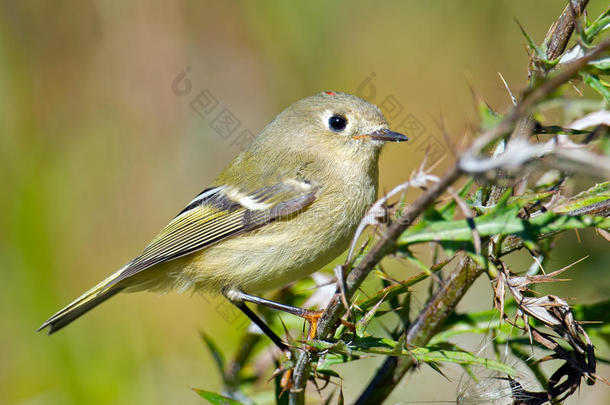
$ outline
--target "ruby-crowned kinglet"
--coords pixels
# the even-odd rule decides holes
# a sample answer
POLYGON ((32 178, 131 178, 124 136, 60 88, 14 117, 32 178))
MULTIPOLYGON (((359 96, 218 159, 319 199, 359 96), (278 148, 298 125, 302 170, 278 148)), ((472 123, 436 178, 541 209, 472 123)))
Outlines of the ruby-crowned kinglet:
POLYGON ((407 140, 406 136, 390 131, 381 111, 375 106, 357 97, 342 93, 322 92, 294 103, 267 125, 248 148, 234 159, 213 184, 192 200, 149 244, 140 255, 47 320, 39 330, 49 327, 49 334, 57 331, 118 292, 143 290, 164 291, 175 289, 222 293, 248 315, 282 348, 283 343, 244 305, 244 300, 265 304, 281 309, 285 306, 264 300, 250 294, 278 287, 309 275, 334 259, 345 250, 359 222, 376 197, 378 181, 378 160, 381 148, 386 142, 407 140))

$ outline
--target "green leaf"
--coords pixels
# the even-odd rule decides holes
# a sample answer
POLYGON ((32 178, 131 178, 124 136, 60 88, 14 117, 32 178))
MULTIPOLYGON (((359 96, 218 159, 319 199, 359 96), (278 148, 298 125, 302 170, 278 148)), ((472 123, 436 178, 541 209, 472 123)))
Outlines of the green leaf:
MULTIPOLYGON (((400 236, 398 240, 398 245, 408 245, 416 243, 435 241, 460 241, 464 242, 472 240, 472 229, 467 219, 461 220, 431 222, 421 229, 413 228, 409 229, 400 236)), ((475 218, 474 223, 479 235, 483 237, 498 234, 508 234, 524 231, 523 221, 517 215, 520 208, 516 205, 505 209, 493 211, 475 218)))
POLYGON ((375 315, 375 314, 386 297, 384 295, 362 318, 358 320, 355 326, 357 336, 363 336, 364 333, 368 325, 375 315))
POLYGON ((594 216, 577 216, 557 215, 551 212, 547 212, 529 221, 526 221, 532 228, 539 235, 557 232, 572 229, 580 229, 590 227, 595 227, 603 229, 610 228, 610 218, 594 216))
POLYGON ((224 356, 217 346, 209 336, 202 331, 200 331, 200 335, 204 342, 208 348, 222 376, 224 376, 225 362, 224 356))
POLYGON ((203 398, 210 402, 211 404, 216 405, 243 405, 243 403, 221 395, 216 393, 195 388, 193 388, 193 392, 194 391, 203 398))
POLYGON ((557 213, 565 213, 579 209, 605 200, 610 199, 610 181, 607 182, 599 183, 589 189, 578 194, 559 206, 554 208, 553 211, 557 213))
POLYGON ((401 355, 412 355, 421 362, 444 362, 475 366, 481 366, 494 371, 498 371, 515 377, 518 373, 515 369, 501 362, 474 355, 473 353, 459 351, 437 350, 433 348, 422 348, 414 349, 407 351, 405 349, 401 355))
POLYGON ((590 24, 584 31, 585 40, 587 43, 591 43, 595 36, 606 29, 610 28, 610 17, 608 14, 608 9, 607 11, 601 15, 598 19, 590 24))
POLYGON ((536 55, 542 55, 544 54, 543 50, 540 49, 529 35, 525 30, 523 26, 521 25, 519 21, 515 20, 527 42, 530 49, 536 53, 536 55))
POLYGON ((587 72, 581 71, 580 74, 583 78, 583 81, 593 89, 599 93, 604 99, 606 103, 610 103, 610 90, 598 76, 591 74, 587 72))
POLYGON ((348 344, 338 345, 334 343, 322 341, 314 341, 309 343, 320 350, 327 350, 334 354, 339 354, 345 356, 349 353, 358 352, 376 355, 409 357, 420 362, 431 363, 454 363, 464 365, 479 366, 513 376, 518 374, 515 369, 501 362, 481 357, 465 351, 447 350, 437 347, 432 346, 416 348, 409 350, 405 348, 403 343, 383 338, 362 338, 348 344))
POLYGON ((392 298, 409 291, 409 287, 429 277, 429 275, 441 269, 453 259, 451 258, 439 263, 429 268, 420 261, 414 257, 409 255, 412 259, 421 265, 426 270, 397 284, 392 285, 381 290, 371 297, 357 304, 356 306, 364 311, 376 305, 380 300, 392 298))
POLYGON ((508 199, 508 205, 512 205, 514 204, 520 207, 525 207, 532 204, 540 201, 552 196, 555 193, 551 191, 543 191, 545 192, 525 193, 517 196, 513 196, 508 199))
MULTIPOLYGON (((457 205, 456 199, 452 198, 452 199, 438 210, 440 214, 445 220, 449 220, 453 219, 457 205)), ((465 200, 467 196, 470 189, 474 183, 474 177, 470 177, 456 194, 461 198, 465 200)))
POLYGON ((328 353, 321 357, 318 361, 317 369, 318 371, 323 370, 329 370, 333 366, 339 364, 343 364, 347 362, 359 360, 361 357, 357 355, 348 356, 347 354, 337 353, 328 353))
POLYGON ((426 363, 429 367, 449 381, 451 381, 451 379, 441 370, 441 366, 438 364, 434 362, 428 362, 430 363, 426 363))
POLYGON ((312 375, 315 371, 315 374, 319 375, 323 375, 329 377, 333 377, 341 379, 344 379, 338 373, 333 370, 331 370, 326 368, 324 369, 318 369, 312 372, 312 375))
POLYGON ((593 66, 596 68, 604 71, 610 69, 610 57, 600 59, 589 62, 589 65, 593 66))
MULTIPOLYGON (((518 216, 521 203, 516 203, 504 206, 499 203, 492 211, 474 218, 473 222, 480 237, 485 237, 495 235, 507 235, 511 234, 518 235, 526 241, 534 241, 537 236, 569 229, 577 229, 589 227, 610 228, 610 218, 587 216, 563 216, 549 211, 529 219, 523 219, 518 216)), ((400 236, 397 242, 400 248, 413 244, 433 241, 438 242, 472 242, 472 228, 468 220, 463 220, 430 222, 407 230, 400 236)))
POLYGON ((492 128, 496 126, 502 119, 502 115, 493 110, 488 104, 481 100, 479 100, 478 105, 478 111, 481 124, 481 129, 484 131, 492 128))
MULTIPOLYGON (((436 345, 447 342, 451 338, 455 336, 468 333, 477 334, 487 334, 490 330, 495 330, 497 335, 496 338, 502 344, 509 336, 517 336, 522 332, 508 323, 502 321, 499 316, 499 312, 495 309, 485 311, 463 314, 451 314, 449 318, 444 323, 441 330, 430 340, 429 345, 436 345)), ((509 300, 504 304, 505 312, 510 312, 516 308, 514 300, 509 300)), ((521 324, 520 319, 517 323, 521 324)))

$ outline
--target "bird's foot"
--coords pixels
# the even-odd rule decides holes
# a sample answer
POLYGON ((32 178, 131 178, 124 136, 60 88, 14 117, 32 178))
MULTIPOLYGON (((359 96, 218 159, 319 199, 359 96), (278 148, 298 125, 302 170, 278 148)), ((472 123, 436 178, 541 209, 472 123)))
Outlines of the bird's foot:
POLYGON ((309 331, 308 336, 310 340, 316 337, 318 323, 322 316, 325 310, 320 310, 316 311, 312 310, 305 310, 301 317, 306 320, 309 324, 309 331))

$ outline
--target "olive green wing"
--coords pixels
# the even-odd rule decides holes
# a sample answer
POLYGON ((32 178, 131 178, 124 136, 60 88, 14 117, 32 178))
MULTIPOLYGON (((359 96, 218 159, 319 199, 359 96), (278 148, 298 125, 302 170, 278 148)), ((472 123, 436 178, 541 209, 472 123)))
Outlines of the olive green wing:
POLYGON ((157 235, 137 258, 130 262, 112 282, 113 285, 157 264, 169 261, 197 251, 232 236, 253 230, 277 219, 297 213, 314 201, 317 188, 306 182, 294 180, 286 180, 270 186, 263 187, 250 193, 226 185, 204 190, 157 235))

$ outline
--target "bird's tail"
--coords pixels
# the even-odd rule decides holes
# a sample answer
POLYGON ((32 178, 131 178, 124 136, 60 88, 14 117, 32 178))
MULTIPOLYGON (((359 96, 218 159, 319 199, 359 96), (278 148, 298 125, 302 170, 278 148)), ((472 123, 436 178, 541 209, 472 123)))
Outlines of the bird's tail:
POLYGON ((113 296, 125 288, 117 284, 113 283, 123 269, 121 269, 86 292, 70 304, 59 311, 41 325, 38 331, 42 330, 49 327, 48 333, 51 334, 59 330, 90 310, 113 296))

